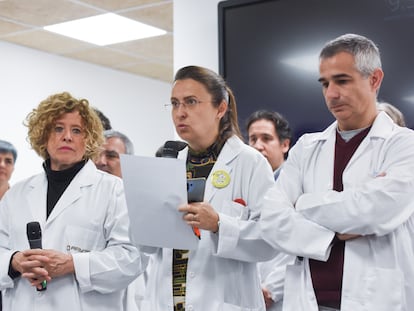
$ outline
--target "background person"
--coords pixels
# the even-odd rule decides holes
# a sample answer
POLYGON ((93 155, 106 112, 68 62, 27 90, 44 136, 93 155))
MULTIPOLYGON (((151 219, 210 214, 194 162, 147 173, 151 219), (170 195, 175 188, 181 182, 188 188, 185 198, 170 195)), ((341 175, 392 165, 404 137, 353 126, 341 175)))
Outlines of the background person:
POLYGON ((261 220, 263 236, 274 247, 299 256, 295 264, 287 268, 284 291, 284 310, 340 310, 344 311, 381 310, 411 311, 414 301, 414 252, 413 248, 414 226, 414 203, 412 196, 414 189, 414 131, 397 126, 384 112, 377 112, 376 101, 383 77, 379 50, 372 41, 360 35, 347 34, 328 42, 320 52, 319 77, 326 104, 336 121, 323 132, 303 135, 291 150, 277 183, 267 194, 261 220))
POLYGON ((263 110, 259 110, 251 114, 247 120, 247 125, 248 141, 249 145, 253 147, 263 154, 271 166, 274 173, 275 181, 279 175, 280 171, 287 156, 290 145, 292 134, 289 123, 282 115, 277 112, 272 112, 263 110))
POLYGON ((382 102, 377 102, 377 107, 378 111, 383 111, 387 113, 396 124, 400 126, 405 127, 406 125, 405 119, 403 113, 397 108, 393 105, 389 103, 380 101, 382 102))
POLYGON ((95 107, 93 109, 98 116, 101 121, 103 128, 103 130, 111 130, 112 128, 112 126, 110 120, 102 111, 95 107))
MULTIPOLYGON (((291 130, 288 121, 280 114, 273 111, 260 110, 252 113, 247 119, 246 124, 249 145, 253 147, 263 154, 271 166, 274 173, 275 180, 277 180, 290 147, 291 135, 291 130)), ((263 294, 267 310, 282 310, 283 300, 283 287, 286 265, 294 262, 295 257, 284 253, 280 253, 269 261, 257 263, 261 280, 263 294)))
POLYGON ((142 311, 181 310, 196 310, 200 311, 244 309, 263 311, 265 308, 256 266, 256 261, 271 259, 274 253, 270 246, 261 239, 259 227, 260 208, 264 193, 274 182, 270 166, 260 153, 243 143, 237 122, 237 111, 233 94, 220 76, 212 71, 198 66, 188 66, 181 69, 176 73, 171 95, 172 117, 178 134, 189 146, 181 151, 178 157, 186 160, 188 178, 207 177, 204 202, 186 204, 179 207, 184 219, 189 225, 198 227, 202 235, 196 250, 177 250, 156 248, 152 249, 154 262, 152 266, 145 299, 141 305, 142 311))
POLYGON ((10 188, 9 181, 11 177, 14 170, 15 164, 17 157, 17 151, 15 147, 9 142, 4 140, 0 140, 0 200, 8 189, 10 188))
MULTIPOLYGON (((0 201, 7 190, 10 188, 9 181, 11 177, 14 170, 15 164, 17 157, 17 151, 15 147, 10 143, 4 140, 0 140, 0 201)), ((0 310, 2 310, 2 296, 0 291, 0 310)))
POLYGON ((120 161, 120 154, 134 154, 134 148, 133 144, 129 138, 124 134, 118 131, 112 130, 108 130, 104 132, 105 141, 102 147, 102 149, 95 161, 97 168, 101 170, 122 178, 122 175, 120 161))
POLYGON ((44 160, 43 166, 44 172, 23 181, 10 188, 0 203, 0 260, 0 287, 3 291, 3 305, 5 310, 15 311, 26 310, 126 310, 125 288, 142 270, 140 253, 130 242, 128 234, 129 221, 122 181, 115 177, 97 170, 91 159, 95 157, 103 140, 101 121, 90 107, 86 99, 79 100, 65 92, 52 95, 43 101, 27 116, 28 137, 33 148, 44 160), (26 236, 26 223, 38 221, 41 225, 43 249, 27 249, 29 245, 26 236), (46 291, 36 291, 45 279, 48 283, 46 291))

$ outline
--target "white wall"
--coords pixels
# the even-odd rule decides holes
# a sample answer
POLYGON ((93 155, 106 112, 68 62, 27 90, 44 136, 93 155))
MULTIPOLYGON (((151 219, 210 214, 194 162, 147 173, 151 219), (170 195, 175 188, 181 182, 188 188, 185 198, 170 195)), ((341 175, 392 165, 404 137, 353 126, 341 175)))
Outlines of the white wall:
POLYGON ((173 2, 174 14, 174 67, 175 71, 184 66, 191 65, 197 65, 205 67, 218 72, 219 61, 218 60, 218 4, 221 0, 180 0, 173 2))
POLYGON ((49 54, 0 41, 0 138, 12 142, 18 150, 18 156, 14 173, 11 180, 11 184, 41 171, 42 159, 31 149, 29 144, 26 140, 27 134, 27 129, 23 124, 27 114, 49 95, 67 90, 75 97, 88 99, 91 105, 97 107, 106 114, 111 121, 113 128, 125 133, 134 143, 136 154, 150 156, 154 155, 157 148, 165 141, 174 137, 174 132, 169 110, 163 105, 169 101, 171 85, 166 83, 141 77, 70 59, 49 54))
MULTIPOLYGON (((218 39, 218 4, 222 0, 209 0, 205 1, 199 0, 181 0, 173 2, 174 19, 174 70, 175 72, 182 67, 190 65, 196 65, 205 67, 217 72, 219 68, 218 39)), ((175 132, 175 139, 180 139, 175 132)))
MULTIPOLYGON (((175 137, 169 110, 164 107, 170 96, 170 84, 140 77, 93 65, 49 54, 0 41, 0 138, 12 142, 17 148, 19 153, 11 184, 40 171, 42 161, 30 147, 26 140, 27 128, 22 124, 28 113, 50 94, 69 90, 75 97, 87 98, 91 104, 104 112, 111 120, 112 126, 128 135, 134 144, 136 154, 151 156, 164 141, 175 137)), ((174 10, 174 71, 186 65, 200 65, 218 72, 218 30, 217 7, 219 0, 181 0, 173 2, 174 10)))

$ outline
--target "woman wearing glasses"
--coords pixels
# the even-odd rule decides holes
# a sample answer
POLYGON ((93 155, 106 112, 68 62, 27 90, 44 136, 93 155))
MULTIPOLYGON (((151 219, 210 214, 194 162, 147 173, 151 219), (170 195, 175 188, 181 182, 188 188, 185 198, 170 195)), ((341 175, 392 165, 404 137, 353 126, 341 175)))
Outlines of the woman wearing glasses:
POLYGON ((129 221, 121 179, 97 170, 91 159, 96 156, 103 141, 103 132, 101 121, 85 99, 75 99, 68 93, 54 94, 44 100, 27 117, 28 137, 33 148, 44 160, 42 173, 27 179, 10 188, 0 203, 0 260, 1 264, 0 287, 3 293, 3 308, 10 311, 33 310, 51 311, 56 310, 111 310, 115 311, 126 310, 125 288, 142 270, 140 253, 130 242, 128 234, 129 221), (26 231, 26 224, 36 222, 40 225, 41 231, 32 240, 41 240, 43 249, 29 249, 28 237, 32 237, 32 229, 26 231))
POLYGON ((267 161, 260 153, 243 143, 237 122, 237 112, 234 96, 222 78, 211 70, 195 66, 181 68, 176 74, 171 96, 172 116, 178 136, 188 143, 188 147, 179 153, 179 158, 186 159, 187 178, 206 177, 204 201, 179 206, 179 210, 183 212, 183 218, 189 225, 199 229, 200 237, 198 248, 194 250, 152 249, 154 260, 147 289, 146 298, 141 305, 141 311, 182 310, 210 311, 215 310, 266 310, 257 273, 256 262, 270 259, 274 255, 273 250, 261 239, 259 224, 261 202, 265 192, 274 182, 271 169, 267 161))

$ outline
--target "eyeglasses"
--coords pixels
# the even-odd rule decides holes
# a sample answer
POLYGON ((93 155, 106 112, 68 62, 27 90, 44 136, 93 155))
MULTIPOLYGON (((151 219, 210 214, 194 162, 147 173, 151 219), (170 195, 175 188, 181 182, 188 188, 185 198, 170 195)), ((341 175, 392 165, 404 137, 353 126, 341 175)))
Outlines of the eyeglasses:
POLYGON ((199 104, 203 102, 193 97, 188 97, 190 98, 183 98, 185 99, 181 102, 179 100, 173 99, 172 99, 170 103, 164 105, 167 107, 171 107, 174 109, 178 109, 181 103, 186 109, 187 108, 192 108, 199 104))

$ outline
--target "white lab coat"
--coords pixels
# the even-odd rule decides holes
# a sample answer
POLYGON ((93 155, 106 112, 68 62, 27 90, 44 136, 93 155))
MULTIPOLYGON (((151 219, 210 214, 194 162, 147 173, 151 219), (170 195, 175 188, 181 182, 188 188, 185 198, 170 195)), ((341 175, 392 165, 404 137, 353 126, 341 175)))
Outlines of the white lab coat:
POLYGON ((275 256, 275 257, 268 261, 258 263, 258 268, 259 274, 261 281, 261 286, 265 288, 269 291, 273 301, 273 304, 269 307, 265 309, 268 311, 282 311, 285 274, 287 265, 295 263, 295 256, 281 252, 275 256))
MULTIPOLYGON (((283 294, 286 266, 294 263, 296 258, 295 256, 280 252, 275 257, 268 261, 258 263, 258 267, 259 275, 261 282, 262 288, 266 288, 270 293, 273 302, 271 306, 266 308, 267 311, 281 311, 283 304, 283 294)), ((276 181, 282 170, 283 164, 273 172, 275 180, 276 181)))
MULTIPOLYGON (((219 214, 220 220, 220 228, 217 234, 207 231, 201 230, 201 239, 197 249, 189 252, 186 285, 186 311, 193 311, 264 311, 265 307, 256 265, 257 261, 271 259, 275 254, 274 250, 261 239, 258 221, 260 217, 260 203, 263 199, 265 191, 274 183, 271 167, 265 158, 259 152, 244 144, 238 137, 231 137, 225 144, 207 180, 204 200, 209 202, 219 214), (230 184, 224 188, 215 188, 212 183, 211 176, 216 170, 223 170, 230 174, 230 184), (241 198, 246 202, 246 206, 235 202, 236 198, 241 198)), ((173 311, 172 282, 172 250, 156 248, 145 299, 141 304, 141 311, 173 311)), ((180 158, 186 158, 187 150, 180 154, 180 158)))
POLYGON ((329 256, 331 242, 336 232, 358 234, 363 236, 346 242, 345 249, 341 311, 348 311, 410 311, 414 305, 414 214, 414 135, 412 130, 396 126, 383 111, 377 117, 370 131, 354 154, 343 173, 344 190, 340 192, 332 191, 335 136, 337 126, 336 121, 322 133, 304 135, 292 149, 282 172, 275 186, 267 193, 263 210, 261 224, 264 238, 275 247, 305 258, 288 267, 286 274, 284 298, 284 311, 316 311, 317 307, 310 274, 308 257, 325 261, 329 256), (381 173, 387 174, 381 177, 381 173))
POLYGON ((129 221, 123 187, 121 179, 97 170, 92 162, 88 161, 74 178, 57 203, 46 221, 46 205, 47 179, 45 173, 33 176, 13 186, 4 197, 0 204, 0 288, 3 294, 3 310, 12 311, 32 310, 47 311, 63 311, 128 310, 137 310, 136 305, 126 298, 124 288, 144 270, 141 264, 142 258, 137 248, 130 243, 128 232, 129 221), (52 249, 72 254, 76 273, 52 279, 48 284, 46 291, 38 292, 25 278, 19 277, 13 281, 8 275, 9 260, 13 252, 29 248, 26 232, 26 223, 38 220, 42 229, 42 245, 44 249, 52 249))

